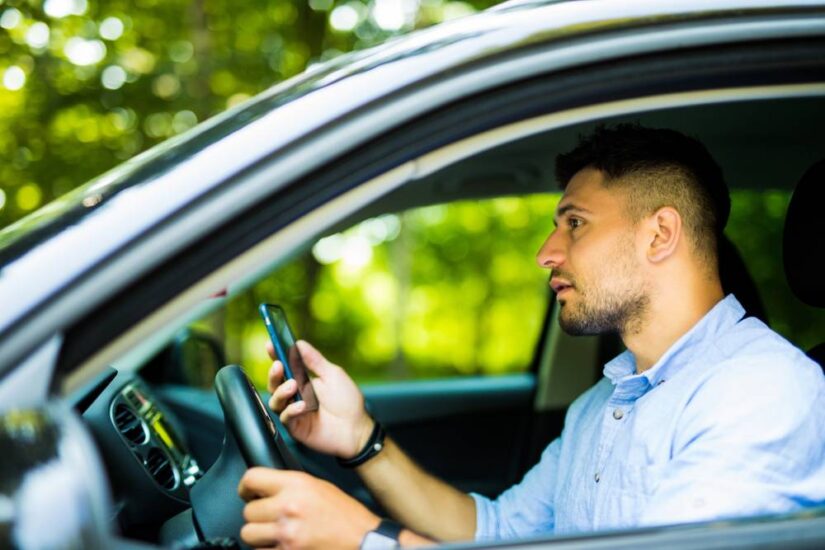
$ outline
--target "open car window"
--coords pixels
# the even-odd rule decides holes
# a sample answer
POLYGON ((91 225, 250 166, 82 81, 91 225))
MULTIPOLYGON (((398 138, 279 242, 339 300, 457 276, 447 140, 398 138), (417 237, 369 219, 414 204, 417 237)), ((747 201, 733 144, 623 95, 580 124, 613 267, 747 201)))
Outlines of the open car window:
MULTIPOLYGON (((546 272, 537 267, 533 257, 552 226, 552 214, 559 197, 558 193, 539 195, 515 196, 423 206, 370 218, 322 238, 240 294, 229 299, 225 306, 191 325, 188 330, 211 335, 224 348, 226 361, 243 365, 258 388, 266 388, 266 374, 271 363, 264 350, 269 337, 257 312, 258 304, 266 302, 282 304, 295 334, 313 343, 332 361, 341 365, 359 382, 392 381, 474 375, 492 375, 526 372, 531 366, 550 298, 546 272)), ((199 369, 196 356, 184 362, 186 384, 208 385, 212 382, 199 369)))

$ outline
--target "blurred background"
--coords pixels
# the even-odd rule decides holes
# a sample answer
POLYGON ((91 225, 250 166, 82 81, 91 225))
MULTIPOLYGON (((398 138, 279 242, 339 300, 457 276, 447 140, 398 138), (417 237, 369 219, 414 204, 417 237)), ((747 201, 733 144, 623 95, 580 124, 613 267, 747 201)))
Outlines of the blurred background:
MULTIPOLYGON (((399 34, 478 11, 496 3, 491 0, 454 1, 434 0, 48 0, 0 1, 0 227, 4 227, 104 171, 311 66, 347 52, 381 43, 399 34)), ((361 381, 521 372, 529 368, 548 301, 547 273, 535 267, 533 256, 551 227, 551 216, 558 198, 549 185, 547 195, 434 206, 385 215, 324 239, 193 327, 213 337, 226 352, 226 360, 243 364, 262 387, 269 362, 263 350, 267 337, 256 311, 259 302, 282 303, 298 336, 308 338, 361 381)), ((759 194, 736 193, 728 232, 740 248, 761 288, 774 326, 803 345, 816 338, 815 319, 784 292, 765 292, 785 285, 778 254, 787 192, 759 194)), ((212 373, 191 372, 189 383, 211 385, 212 373)))
POLYGON ((397 34, 467 14, 496 3, 490 0, 475 0, 471 3, 436 0, 375 0, 371 2, 323 0, 0 0, 0 228, 122 161, 303 70, 310 65, 349 51, 378 44, 397 34))

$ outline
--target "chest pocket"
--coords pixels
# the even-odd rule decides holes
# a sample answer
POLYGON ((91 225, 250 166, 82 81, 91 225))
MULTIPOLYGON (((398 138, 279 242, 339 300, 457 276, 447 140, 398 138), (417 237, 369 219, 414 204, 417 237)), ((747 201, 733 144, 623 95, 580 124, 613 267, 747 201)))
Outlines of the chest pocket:
POLYGON ((663 465, 656 465, 644 466, 620 464, 613 473, 614 481, 609 489, 605 487, 601 504, 602 508, 602 515, 606 522, 599 527, 603 528, 624 528, 636 526, 642 513, 647 507, 660 482, 663 471, 663 465))
POLYGON ((657 488, 661 479, 664 467, 663 465, 646 465, 642 466, 634 465, 621 465, 618 474, 618 488, 619 492, 624 493, 636 494, 642 496, 649 496, 653 494, 657 488))

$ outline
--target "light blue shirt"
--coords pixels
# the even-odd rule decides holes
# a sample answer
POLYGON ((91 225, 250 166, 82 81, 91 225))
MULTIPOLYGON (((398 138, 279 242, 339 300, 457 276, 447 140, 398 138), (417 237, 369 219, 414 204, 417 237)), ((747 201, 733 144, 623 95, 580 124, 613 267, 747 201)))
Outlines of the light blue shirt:
POLYGON ((558 534, 659 524, 667 524, 790 511, 825 503, 825 378, 819 366, 759 320, 744 317, 744 309, 731 294, 677 341, 649 370, 637 375, 634 356, 626 351, 605 365, 603 379, 577 399, 568 410, 562 435, 545 448, 539 463, 517 484, 493 501, 475 493, 478 539, 502 539, 550 533, 558 534))

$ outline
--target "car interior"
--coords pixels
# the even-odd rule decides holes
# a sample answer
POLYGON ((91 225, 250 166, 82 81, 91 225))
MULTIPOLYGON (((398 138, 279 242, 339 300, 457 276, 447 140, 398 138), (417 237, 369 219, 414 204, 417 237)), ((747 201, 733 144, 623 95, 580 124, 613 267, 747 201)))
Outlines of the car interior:
MULTIPOLYGON (((821 204, 825 187, 821 128, 825 126, 825 99, 820 94, 789 94, 787 97, 747 97, 645 108, 614 116, 598 116, 571 124, 517 125, 497 128, 497 135, 471 136, 468 148, 455 147, 455 143, 429 153, 431 172, 384 195, 322 229, 321 237, 338 233, 374 217, 460 201, 556 194, 552 162, 598 123, 638 122, 648 126, 673 128, 702 140, 723 168, 733 194, 733 208, 736 213, 737 200, 771 194, 781 211, 763 228, 764 220, 748 220, 757 210, 733 217, 720 253, 725 290, 737 294, 750 315, 758 317, 804 348, 814 348, 812 356, 822 364, 825 302, 814 266, 822 241, 822 216, 812 210, 821 204), (784 246, 754 255, 754 248, 776 241, 782 235, 785 210, 792 191, 789 210, 795 216, 784 222, 784 246), (794 316, 820 337, 796 340, 794 316), (784 281, 776 281, 776 269, 765 269, 764 262, 781 266, 784 247, 784 281), (758 231, 768 231, 775 241, 766 240, 758 231)), ((247 291, 255 281, 246 278, 226 296, 209 299, 197 310, 178 317, 153 342, 131 351, 92 381, 72 390, 68 398, 90 429, 105 464, 105 474, 111 486, 116 527, 125 537, 155 543, 194 546, 199 540, 231 535, 239 527, 240 499, 233 492, 245 464, 236 458, 226 412, 210 380, 228 360, 220 334, 206 334, 194 328, 197 320, 223 307, 228 299, 247 291)), ((400 381, 391 379, 363 386, 371 413, 384 424, 392 437, 426 469, 465 491, 494 496, 518 481, 548 443, 561 432, 566 407, 601 376, 602 365, 623 348, 616 336, 573 338, 561 333, 555 322, 555 303, 546 288, 529 361, 516 373, 400 381)), ((292 441, 282 425, 274 437, 287 466, 300 467, 334 483, 380 514, 381 511, 352 471, 339 468, 333 458, 319 455, 292 441)), ((257 280, 276 273, 302 254, 308 254, 318 237, 298 243, 287 253, 253 266, 257 280)))

